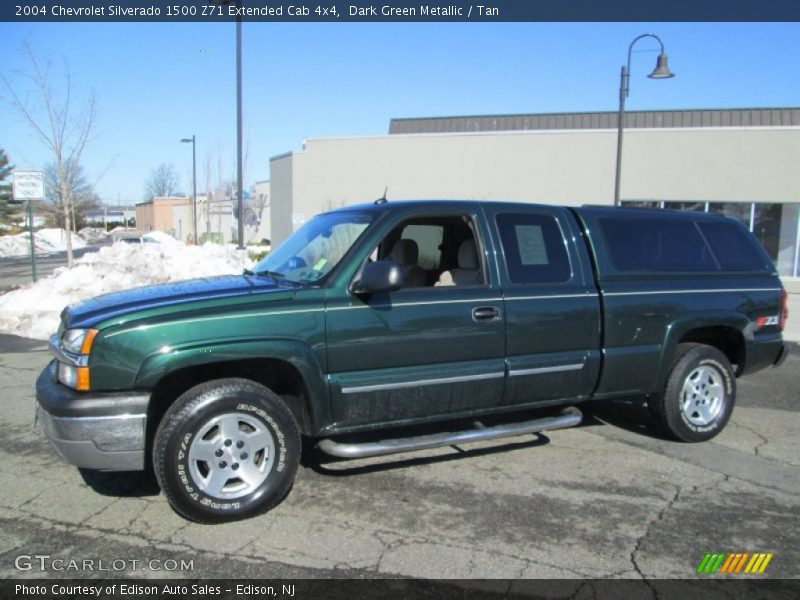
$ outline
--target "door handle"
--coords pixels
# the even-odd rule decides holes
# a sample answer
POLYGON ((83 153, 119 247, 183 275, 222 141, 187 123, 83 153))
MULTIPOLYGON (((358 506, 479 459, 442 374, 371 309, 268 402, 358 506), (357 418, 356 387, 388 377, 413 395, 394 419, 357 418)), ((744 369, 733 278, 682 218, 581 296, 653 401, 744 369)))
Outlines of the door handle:
POLYGON ((472 308, 472 319, 476 322, 490 322, 499 320, 501 317, 501 312, 499 308, 490 306, 485 307, 472 308))

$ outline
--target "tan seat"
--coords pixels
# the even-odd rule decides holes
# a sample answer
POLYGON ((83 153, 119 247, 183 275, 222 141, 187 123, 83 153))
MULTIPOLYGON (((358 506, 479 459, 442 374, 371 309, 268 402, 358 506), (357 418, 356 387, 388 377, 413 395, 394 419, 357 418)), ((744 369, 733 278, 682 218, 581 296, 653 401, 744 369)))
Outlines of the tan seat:
POLYGON ((421 287, 425 285, 426 276, 424 270, 417 265, 419 252, 417 243, 413 240, 407 239, 400 239, 395 244, 391 253, 391 258, 400 268, 403 275, 403 287, 421 287))
POLYGON ((451 271, 452 279, 457 286, 475 285, 483 283, 476 243, 473 239, 467 239, 460 245, 457 256, 458 264, 458 268, 451 271))

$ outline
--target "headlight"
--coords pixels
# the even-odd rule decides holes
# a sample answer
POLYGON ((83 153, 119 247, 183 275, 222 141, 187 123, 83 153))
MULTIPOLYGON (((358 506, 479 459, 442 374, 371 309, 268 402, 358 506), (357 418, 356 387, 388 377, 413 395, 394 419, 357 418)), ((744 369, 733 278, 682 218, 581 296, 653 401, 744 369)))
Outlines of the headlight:
POLYGON ((88 363, 88 356, 91 352, 94 341, 98 333, 97 329, 71 329, 64 332, 59 343, 55 340, 54 352, 58 362, 58 381, 71 388, 80 391, 88 391, 90 387, 90 377, 88 363))
POLYGON ((58 381, 63 384, 73 389, 80 391, 88 391, 90 386, 89 375, 89 367, 77 367, 58 362, 58 381))
POLYGON ((81 354, 85 355, 89 354, 93 343, 98 331, 94 329, 70 329, 65 332, 62 337, 62 347, 67 351, 74 354, 81 354))

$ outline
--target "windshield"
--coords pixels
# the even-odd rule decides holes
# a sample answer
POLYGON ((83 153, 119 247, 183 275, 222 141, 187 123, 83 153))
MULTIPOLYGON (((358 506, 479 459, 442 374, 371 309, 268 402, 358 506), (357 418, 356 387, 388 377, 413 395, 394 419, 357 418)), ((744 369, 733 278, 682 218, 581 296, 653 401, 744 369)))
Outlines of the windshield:
POLYGON ((324 214, 314 218, 294 233, 254 267, 253 271, 258 275, 268 275, 277 279, 298 283, 313 283, 327 275, 339 262, 373 220, 375 215, 370 213, 340 212, 324 214))

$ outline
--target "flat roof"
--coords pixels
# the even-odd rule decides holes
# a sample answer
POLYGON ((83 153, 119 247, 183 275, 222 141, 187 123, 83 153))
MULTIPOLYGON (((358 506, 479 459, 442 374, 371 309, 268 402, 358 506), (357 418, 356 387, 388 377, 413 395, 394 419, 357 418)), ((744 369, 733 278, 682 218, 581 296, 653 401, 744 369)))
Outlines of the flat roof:
MULTIPOLYGON (((389 134, 447 133, 505 131, 614 129, 618 128, 618 111, 600 112, 547 113, 533 114, 453 116, 422 118, 394 118, 390 120, 389 134)), ((775 127, 800 126, 800 107, 778 107, 774 108, 733 108, 641 111, 626 111, 624 127, 629 128, 749 127, 775 127)))

